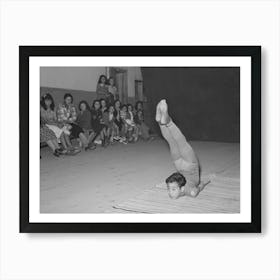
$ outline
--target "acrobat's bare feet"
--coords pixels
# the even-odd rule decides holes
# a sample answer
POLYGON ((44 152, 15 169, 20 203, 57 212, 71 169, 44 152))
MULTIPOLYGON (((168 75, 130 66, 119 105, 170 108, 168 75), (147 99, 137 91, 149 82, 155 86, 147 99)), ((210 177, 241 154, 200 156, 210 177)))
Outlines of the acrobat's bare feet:
POLYGON ((161 119, 160 121, 161 125, 167 125, 171 120, 168 114, 168 106, 165 99, 164 99, 160 101, 158 105, 159 105, 160 110, 161 114, 161 119))
POLYGON ((161 120, 161 116, 160 105, 160 101, 157 105, 156 110, 156 117, 155 118, 157 122, 160 122, 161 120))

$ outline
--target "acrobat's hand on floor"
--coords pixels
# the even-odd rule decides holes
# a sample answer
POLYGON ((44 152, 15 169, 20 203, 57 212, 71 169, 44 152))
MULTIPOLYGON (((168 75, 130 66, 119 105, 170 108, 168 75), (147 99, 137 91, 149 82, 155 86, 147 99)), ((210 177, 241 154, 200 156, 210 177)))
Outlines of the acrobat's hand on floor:
POLYGON ((209 179, 204 179, 203 182, 202 180, 198 186, 199 190, 200 193, 205 187, 207 185, 211 182, 211 181, 210 177, 209 179))
POLYGON ((167 189, 167 186, 165 182, 162 182, 155 185, 156 188, 167 189))

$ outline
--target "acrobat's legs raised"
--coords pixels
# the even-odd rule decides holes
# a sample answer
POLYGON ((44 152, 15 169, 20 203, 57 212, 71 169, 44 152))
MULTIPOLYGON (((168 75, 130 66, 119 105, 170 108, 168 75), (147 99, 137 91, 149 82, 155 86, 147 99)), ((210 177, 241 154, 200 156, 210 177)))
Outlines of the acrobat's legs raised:
POLYGON ((170 147, 171 155, 174 161, 180 159, 180 158, 187 162, 192 163, 197 163, 198 161, 196 156, 192 148, 181 131, 172 120, 168 114, 168 108, 167 104, 165 100, 161 100, 158 104, 157 108, 157 112, 156 119, 160 119, 159 124, 160 122, 160 128, 163 136, 167 141, 170 147))
POLYGON ((171 156, 173 160, 174 161, 175 161, 181 158, 181 154, 178 146, 177 143, 171 134, 169 130, 166 126, 167 125, 160 125, 160 128, 162 135, 169 145, 171 156))
POLYGON ((203 182, 199 184, 199 165, 198 160, 191 146, 187 141, 181 130, 177 127, 168 114, 168 108, 167 104, 165 100, 161 100, 157 106, 156 115, 156 119, 158 122, 163 136, 168 143, 170 148, 171 155, 174 162, 176 168, 179 172, 179 175, 184 177, 186 173, 187 175, 187 184, 182 184, 180 180, 181 177, 177 178, 178 173, 174 173, 168 178, 166 180, 170 197, 175 199, 181 196, 185 195, 193 197, 196 197, 199 193, 204 187, 205 183, 203 182), (184 176, 182 174, 183 171, 184 176))
POLYGON ((179 148, 180 154, 181 154, 181 158, 187 162, 193 163, 197 163, 198 161, 195 153, 191 146, 187 141, 185 137, 182 133, 180 129, 176 126, 174 122, 171 120, 166 126, 173 138, 176 142, 179 148))

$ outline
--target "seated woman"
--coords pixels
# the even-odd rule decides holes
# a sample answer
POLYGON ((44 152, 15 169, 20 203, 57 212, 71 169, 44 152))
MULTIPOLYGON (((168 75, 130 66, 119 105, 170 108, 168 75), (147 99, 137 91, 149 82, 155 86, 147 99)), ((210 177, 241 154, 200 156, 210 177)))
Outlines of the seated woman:
POLYGON ((134 119, 138 129, 138 135, 145 140, 151 140, 155 139, 150 135, 150 130, 148 126, 146 124, 144 120, 143 102, 141 101, 137 101, 135 105, 136 114, 134 119))
POLYGON ((113 144, 114 142, 114 138, 115 140, 119 133, 118 131, 118 127, 115 122, 114 110, 114 106, 113 105, 109 105, 109 107, 103 114, 103 119, 104 123, 107 127, 107 135, 110 141, 110 144, 113 144))
POLYGON ((134 118, 135 118, 133 110, 133 106, 130 104, 127 105, 128 110, 127 119, 126 117, 126 122, 128 122, 132 127, 131 134, 132 134, 131 136, 134 142, 136 142, 138 139, 138 127, 135 123, 134 118))
POLYGON ((127 132, 128 130, 128 126, 126 122, 127 112, 127 106, 124 104, 123 104, 120 109, 120 117, 122 121, 122 128, 121 133, 123 136, 126 141, 127 132))
POLYGON ((123 105, 121 111, 121 117, 123 121, 123 133, 128 141, 129 142, 135 141, 135 130, 136 124, 135 126, 133 114, 132 112, 128 110, 128 107, 133 107, 129 104, 127 105, 123 105))
POLYGON ((149 128, 144 121, 144 115, 142 110, 138 110, 136 113, 134 118, 136 126, 137 126, 137 130, 138 136, 145 140, 145 141, 152 140, 153 140, 153 137, 150 135, 149 128))
POLYGON ((187 142, 185 137, 180 130, 175 124, 172 120, 168 114, 168 108, 166 100, 161 100, 158 104, 156 110, 156 120, 159 124, 160 129, 163 136, 168 143, 170 148, 171 156, 177 171, 168 177, 165 182, 166 182, 167 187, 170 198, 175 199, 185 195, 195 197, 202 191, 204 187, 209 182, 200 182, 200 169, 199 162, 195 153, 189 143, 187 142))
POLYGON ((70 133, 67 129, 66 126, 64 126, 58 123, 56 114, 55 110, 55 106, 53 98, 51 94, 47 93, 41 97, 40 106, 40 117, 41 119, 48 128, 53 131, 57 138, 59 142, 61 142, 63 149, 62 148, 58 149, 63 153, 66 153, 67 149, 66 141, 65 138, 65 134, 70 133))
POLYGON ((108 87, 106 83, 107 83, 107 79, 105 75, 101 75, 98 80, 98 81, 96 89, 97 98, 100 99, 106 99, 108 95, 108 87))
POLYGON ((107 101, 106 100, 102 98, 103 99, 98 100, 100 101, 100 107, 101 105, 100 109, 102 113, 102 114, 108 109, 107 106, 107 101))
POLYGON ((118 135, 114 138, 122 142, 124 141, 124 139, 121 135, 123 128, 123 122, 121 118, 121 104, 120 100, 115 100, 114 105, 114 121, 118 128, 118 135))
POLYGON ((101 109, 100 101, 98 100, 94 100, 93 103, 91 112, 92 120, 92 127, 95 134, 94 137, 90 137, 89 142, 93 141, 93 143, 99 138, 101 139, 101 143, 103 147, 106 147, 108 144, 108 142, 106 130, 107 128, 103 121, 102 117, 103 115, 101 109))
POLYGON ((52 151, 54 156, 59 157, 61 153, 60 150, 59 144, 58 144, 56 135, 55 134, 52 130, 48 128, 42 119, 40 119, 40 143, 45 143, 50 147, 52 151))
MULTIPOLYGON (((87 139, 94 136, 94 132, 92 126, 92 120, 91 111, 88 103, 87 102, 87 101, 82 100, 79 104, 79 112, 77 118, 77 124, 83 129, 85 136, 86 134, 87 139)), ((94 145, 90 145, 91 150, 92 149, 94 149, 97 147, 94 145)))
MULTIPOLYGON (((85 150, 87 150, 92 147, 92 144, 89 145, 88 139, 86 137, 82 128, 76 124, 77 116, 76 108, 75 107, 73 103, 73 97, 71 94, 67 93, 64 96, 64 103, 59 105, 57 112, 57 114, 58 122, 68 126, 71 134, 69 135, 71 136, 76 139, 76 137, 80 139, 85 150)), ((76 151, 81 151, 78 149, 73 147, 69 137, 67 134, 66 138, 66 142, 70 149, 76 151)))

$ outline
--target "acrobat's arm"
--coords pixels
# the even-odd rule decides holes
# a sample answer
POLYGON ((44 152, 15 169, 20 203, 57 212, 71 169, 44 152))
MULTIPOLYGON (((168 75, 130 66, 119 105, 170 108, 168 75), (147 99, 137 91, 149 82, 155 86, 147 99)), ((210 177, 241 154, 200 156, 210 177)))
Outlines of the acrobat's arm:
POLYGON ((206 179, 206 180, 199 182, 201 183, 197 186, 188 185, 188 184, 183 187, 182 188, 181 196, 185 196, 184 195, 192 197, 197 197, 199 193, 203 190, 206 185, 210 183, 210 179, 206 179))

